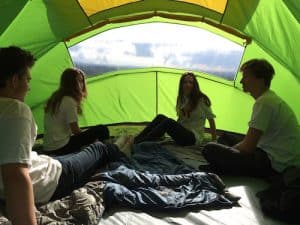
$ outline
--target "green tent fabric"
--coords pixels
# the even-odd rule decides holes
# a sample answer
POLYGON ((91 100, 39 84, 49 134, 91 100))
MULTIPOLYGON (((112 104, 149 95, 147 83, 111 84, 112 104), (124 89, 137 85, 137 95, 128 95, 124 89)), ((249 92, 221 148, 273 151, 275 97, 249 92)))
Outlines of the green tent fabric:
MULTIPOLYGON (((298 98, 300 83, 300 65, 298 57, 300 50, 298 39, 300 35, 300 8, 296 1, 290 0, 256 0, 242 1, 228 0, 223 13, 209 9, 201 5, 172 0, 152 0, 136 1, 92 14, 87 17, 79 0, 36 0, 32 1, 20 0, 1 0, 0 5, 0 47, 11 45, 17 45, 33 52, 38 60, 32 72, 31 90, 26 100, 32 109, 39 127, 39 133, 43 133, 43 110, 45 102, 49 96, 58 86, 60 74, 65 68, 73 66, 68 50, 68 47, 95 34, 112 28, 149 21, 165 21, 177 23, 184 23, 204 27, 225 37, 233 39, 232 35, 209 25, 198 22, 203 18, 216 24, 235 31, 252 39, 251 44, 247 45, 242 61, 252 58, 264 58, 271 62, 275 68, 276 72, 271 88, 291 106, 300 121, 300 104, 298 98), (179 21, 185 18, 199 18, 199 21, 179 21), (154 15, 146 19, 138 20, 144 15, 154 15), (169 18, 156 17, 162 14, 169 18)), ((83 126, 88 126, 100 123, 107 124, 123 122, 130 122, 149 121, 158 113, 163 113, 175 117, 174 107, 181 70, 160 68, 146 68, 142 69, 112 72, 101 76, 92 77, 88 79, 88 97, 84 104, 84 115, 79 123, 83 126)), ((236 132, 245 133, 250 115, 253 100, 249 95, 242 92, 239 82, 242 74, 238 73, 235 81, 231 82, 214 79, 202 74, 198 74, 201 89, 211 97, 216 118, 217 128, 236 132)))

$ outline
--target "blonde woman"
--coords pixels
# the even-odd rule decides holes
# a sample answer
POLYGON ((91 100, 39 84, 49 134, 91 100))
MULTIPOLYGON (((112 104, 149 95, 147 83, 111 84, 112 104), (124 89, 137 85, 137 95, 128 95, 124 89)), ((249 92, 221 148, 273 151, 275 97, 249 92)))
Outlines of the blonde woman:
POLYGON ((82 114, 81 104, 83 100, 87 95, 84 72, 76 68, 67 68, 62 74, 59 88, 51 96, 48 100, 45 108, 44 125, 45 130, 44 137, 44 151, 54 155, 62 155, 76 151, 78 151, 81 147, 92 143, 97 140, 102 141, 109 138, 109 132, 107 127, 103 125, 94 126, 85 131, 81 130, 78 124, 78 115, 82 114))

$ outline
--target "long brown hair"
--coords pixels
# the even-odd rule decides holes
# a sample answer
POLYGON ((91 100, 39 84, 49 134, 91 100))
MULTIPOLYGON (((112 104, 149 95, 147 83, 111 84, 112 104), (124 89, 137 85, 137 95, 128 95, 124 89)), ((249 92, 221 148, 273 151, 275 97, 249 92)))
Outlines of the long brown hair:
POLYGON ((76 68, 68 68, 66 69, 65 69, 61 76, 60 85, 58 89, 51 96, 46 103, 45 112, 50 112, 52 115, 56 113, 61 103, 63 97, 66 96, 72 97, 78 104, 78 114, 82 114, 81 102, 87 95, 87 93, 85 81, 85 76, 84 72, 76 68), (82 80, 82 84, 80 87, 80 84, 78 80, 78 76, 81 76, 82 80))
POLYGON ((189 117, 191 112, 195 109, 200 99, 203 99, 205 104, 208 106, 211 106, 211 102, 207 95, 205 94, 200 90, 198 82, 194 73, 190 72, 183 73, 180 79, 176 107, 177 113, 181 113, 185 116, 189 117), (189 97, 189 101, 187 105, 180 109, 180 107, 183 103, 184 102, 184 98, 183 87, 184 81, 187 76, 188 76, 192 77, 193 81, 193 88, 189 97))

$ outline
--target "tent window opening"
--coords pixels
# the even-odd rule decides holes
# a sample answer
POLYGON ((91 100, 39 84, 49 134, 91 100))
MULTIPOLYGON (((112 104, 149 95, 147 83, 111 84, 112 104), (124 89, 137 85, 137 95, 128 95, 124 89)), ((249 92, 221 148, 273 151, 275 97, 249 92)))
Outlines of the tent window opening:
POLYGON ((126 69, 161 67, 195 71, 223 78, 230 81, 234 80, 241 60, 244 52, 244 47, 223 37, 200 28, 184 25, 158 22, 154 23, 140 24, 109 30, 101 33, 77 44, 69 48, 71 57, 75 66, 83 70, 89 76, 93 76, 103 74, 107 72, 118 71, 126 69))

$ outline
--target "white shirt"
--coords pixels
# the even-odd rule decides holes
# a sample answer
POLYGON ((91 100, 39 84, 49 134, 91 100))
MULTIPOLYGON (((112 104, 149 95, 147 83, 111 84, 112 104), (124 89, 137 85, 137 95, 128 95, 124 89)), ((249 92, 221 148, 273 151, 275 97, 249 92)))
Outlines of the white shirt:
MULTIPOLYGON (((0 165, 3 165, 11 163, 16 163, 27 164, 29 168, 29 172, 32 182, 35 200, 36 203, 44 203, 50 200, 57 186, 61 174, 62 168, 60 162, 44 155, 38 156, 37 153, 31 150, 36 138, 37 128, 30 109, 28 106, 21 101, 9 98, 4 98, 0 97, 0 165)), ((0 198, 4 199, 4 190, 1 167, 0 168, 0 198)))
MULTIPOLYGON (((178 116, 178 123, 180 124, 187 129, 193 132, 195 136, 196 141, 195 145, 199 145, 203 142, 204 136, 204 132, 205 120, 207 119, 211 119, 215 118, 215 116, 212 111, 210 107, 206 105, 203 99, 200 99, 195 109, 190 113, 190 117, 185 116, 180 113, 179 111, 178 116)), ((183 107, 188 103, 187 100, 186 101, 182 106, 183 107)))
POLYGON ((53 115, 49 112, 45 113, 44 120, 44 140, 43 149, 46 151, 51 151, 56 150, 66 145, 69 141, 72 132, 69 124, 78 121, 78 104, 73 98, 65 95, 62 99, 61 103, 58 108, 57 112, 53 115))
POLYGON ((296 117, 294 113, 288 105, 272 91, 268 90, 263 95, 256 99, 253 110, 249 126, 250 127, 263 131, 263 134, 259 141, 257 146, 265 151, 270 159, 273 167, 276 171, 280 172, 289 166, 300 166, 300 128, 296 117))

